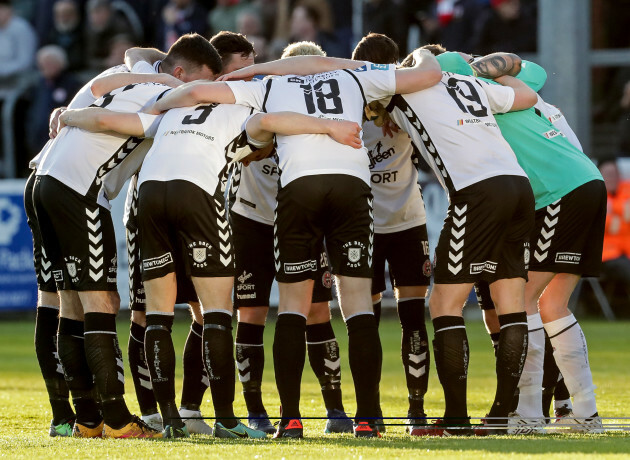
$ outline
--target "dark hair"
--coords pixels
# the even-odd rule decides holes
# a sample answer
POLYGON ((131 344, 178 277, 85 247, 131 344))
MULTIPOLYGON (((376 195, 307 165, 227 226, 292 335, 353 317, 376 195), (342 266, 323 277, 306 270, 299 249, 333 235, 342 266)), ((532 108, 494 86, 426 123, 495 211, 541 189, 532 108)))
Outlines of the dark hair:
POLYGON ((224 67, 226 67, 231 59, 232 54, 239 53, 242 57, 246 57, 255 52, 253 44, 242 34, 229 31, 222 31, 211 37, 209 41, 218 52, 224 67))
POLYGON ((356 46, 352 55, 352 59, 372 62, 378 64, 393 64, 397 62, 399 58, 399 48, 395 41, 385 35, 371 32, 363 38, 356 46))
MULTIPOLYGON (((447 51, 441 44, 430 44, 428 45, 424 45, 418 49, 424 49, 429 50, 435 57, 447 51)), ((413 51, 401 62, 401 67, 413 67, 415 64, 415 60, 413 56, 413 51)))
POLYGON ((219 54, 206 38, 196 33, 190 33, 182 36, 172 45, 162 63, 163 66, 166 71, 171 70, 178 65, 185 67, 190 67, 186 71, 192 71, 205 65, 216 75, 222 71, 222 63, 219 54))

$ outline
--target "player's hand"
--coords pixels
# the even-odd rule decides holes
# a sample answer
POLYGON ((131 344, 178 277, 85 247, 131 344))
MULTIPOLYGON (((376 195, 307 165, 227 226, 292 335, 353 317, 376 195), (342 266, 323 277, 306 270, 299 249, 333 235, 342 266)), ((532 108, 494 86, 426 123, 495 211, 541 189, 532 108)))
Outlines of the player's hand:
POLYGON ((385 117, 382 124, 382 128, 383 136, 387 136, 391 138, 393 138, 393 133, 398 133, 400 128, 388 117, 385 117))
POLYGON ((49 135, 50 139, 54 139, 62 127, 59 123, 59 117, 68 107, 59 107, 54 109, 50 116, 49 123, 49 135))
POLYGON ((361 128, 357 123, 349 121, 334 121, 330 120, 328 135, 341 144, 347 145, 357 149, 361 148, 363 144, 360 136, 361 128))

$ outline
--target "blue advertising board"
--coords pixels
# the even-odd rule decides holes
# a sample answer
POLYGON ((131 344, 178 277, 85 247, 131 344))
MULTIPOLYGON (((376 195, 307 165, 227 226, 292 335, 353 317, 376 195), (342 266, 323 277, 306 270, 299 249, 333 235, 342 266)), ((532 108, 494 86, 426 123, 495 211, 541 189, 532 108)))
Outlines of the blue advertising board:
POLYGON ((23 192, 26 180, 0 180, 0 311, 35 308, 37 299, 37 286, 33 263, 32 237, 28 226, 23 203, 23 192))

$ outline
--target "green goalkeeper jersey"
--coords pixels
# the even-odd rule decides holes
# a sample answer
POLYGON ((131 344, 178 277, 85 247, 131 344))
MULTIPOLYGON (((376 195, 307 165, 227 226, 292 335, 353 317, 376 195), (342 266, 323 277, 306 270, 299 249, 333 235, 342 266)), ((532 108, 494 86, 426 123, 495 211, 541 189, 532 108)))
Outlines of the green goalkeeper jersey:
MULTIPOLYGON (((535 106, 526 110, 494 115, 503 135, 513 150, 520 165, 529 177, 535 199, 535 210, 540 209, 556 201, 585 183, 595 180, 603 180, 599 170, 587 156, 568 141, 564 134, 546 118, 540 115, 540 111, 535 106)), ((533 89, 538 90, 542 87, 546 79, 546 72, 539 65, 523 60, 522 71, 516 76, 533 89)), ((472 69, 458 53, 445 53, 437 57, 443 71, 472 75, 472 69)), ((540 96, 538 104, 544 104, 540 96)), ((495 81, 482 79, 487 82, 496 83, 495 81)))

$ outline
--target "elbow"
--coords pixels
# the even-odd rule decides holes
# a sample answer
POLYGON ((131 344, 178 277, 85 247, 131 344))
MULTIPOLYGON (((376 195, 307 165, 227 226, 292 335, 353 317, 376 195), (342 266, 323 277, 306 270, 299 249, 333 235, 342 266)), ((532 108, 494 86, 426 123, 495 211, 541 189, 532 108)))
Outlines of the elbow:
POLYGON ((437 68, 439 69, 435 69, 431 70, 428 76, 428 81, 430 84, 430 86, 434 86, 440 82, 442 77, 442 73, 441 68, 437 68))
POLYGON ((258 119, 259 127, 262 131, 273 132, 274 122, 274 115, 272 114, 264 113, 266 114, 261 114, 257 117, 258 119))
POLYGON ((99 98, 104 94, 104 86, 101 80, 102 79, 96 79, 96 80, 92 82, 90 89, 94 97, 98 99, 99 98))
POLYGON ((533 106, 538 102, 538 98, 537 93, 530 89, 526 97, 526 108, 529 108, 533 106))

